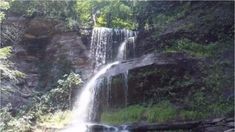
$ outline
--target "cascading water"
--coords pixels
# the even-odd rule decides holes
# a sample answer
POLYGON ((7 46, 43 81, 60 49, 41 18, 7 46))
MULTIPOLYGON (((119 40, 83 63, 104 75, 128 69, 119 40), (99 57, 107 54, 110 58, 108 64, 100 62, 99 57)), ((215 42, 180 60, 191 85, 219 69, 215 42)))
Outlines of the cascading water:
POLYGON ((83 89, 80 96, 75 105, 74 110, 74 117, 75 117, 72 125, 74 125, 75 126, 71 127, 65 131, 72 132, 78 130, 81 132, 85 132, 87 129, 87 122, 89 122, 89 108, 93 107, 89 105, 93 104, 95 92, 95 87, 97 79, 105 73, 108 69, 114 65, 118 64, 120 62, 116 61, 115 62, 108 64, 105 66, 90 79, 92 80, 88 81, 88 82, 83 89))
POLYGON ((122 45, 121 43, 120 47, 118 51, 117 60, 121 61, 121 60, 125 59, 125 53, 126 47, 125 49, 127 41, 126 39, 123 43, 122 41, 122 45))
MULTIPOLYGON (((129 44, 132 44, 133 43, 135 39, 137 34, 135 33, 137 32, 133 32, 134 36, 132 37, 127 38, 127 39, 122 42, 118 49, 118 53, 116 57, 116 60, 120 61, 120 62, 126 59, 127 49, 126 50, 127 44, 131 43, 129 44)), ((107 79, 107 91, 106 89, 107 95, 107 97, 106 104, 108 108, 109 104, 109 103, 112 97, 111 94, 111 88, 112 76, 109 76, 108 74, 107 79)), ((125 104, 126 106, 127 104, 128 88, 128 71, 125 71, 123 75, 124 88, 125 104)))
MULTIPOLYGON (((94 62, 94 68, 95 70, 99 69, 99 67, 109 62, 115 61, 116 54, 124 54, 125 46, 127 45, 123 44, 121 46, 121 48, 119 48, 120 43, 125 43, 127 43, 123 41, 126 41, 128 38, 136 36, 137 34, 136 32, 125 29, 114 29, 108 28, 101 27, 97 28, 94 28, 92 32, 91 44, 90 49, 90 56, 93 58, 94 62), (117 51, 118 48, 123 50, 120 51, 117 51)), ((119 55, 118 55, 116 56, 121 56, 119 55)))
MULTIPOLYGON (((125 55, 126 45, 128 41, 128 38, 136 36, 136 32, 131 31, 124 29, 119 29, 99 28, 94 28, 92 34, 91 46, 90 51, 91 57, 94 57, 95 64, 95 70, 99 69, 100 68, 95 74, 87 83, 83 89, 77 101, 73 110, 74 114, 74 119, 72 124, 69 128, 64 131, 69 132, 71 132, 79 130, 79 132, 86 132, 90 123, 87 123, 92 121, 92 113, 95 112, 94 108, 94 98, 97 90, 97 86, 99 85, 97 80, 103 75, 105 74, 107 70, 111 68, 111 67, 120 63, 120 61, 124 59, 125 55), (118 49, 116 58, 114 62, 107 64, 101 68, 99 67, 106 63, 108 57, 113 56, 112 52, 115 52, 114 44, 118 42, 116 41, 122 42, 118 49), (118 39, 116 38, 118 35, 118 39), (112 50, 109 49, 111 48, 112 50)), ((111 79, 108 78, 108 84, 109 84, 111 79)), ((109 91, 106 93, 109 94, 109 91)))
POLYGON ((90 49, 90 53, 91 57, 94 57, 94 65, 95 67, 93 68, 97 68, 106 63, 106 55, 107 51, 106 53, 107 46, 110 42, 111 43, 112 38, 112 34, 110 34, 112 31, 112 29, 108 28, 94 28, 92 32, 91 44, 90 49))

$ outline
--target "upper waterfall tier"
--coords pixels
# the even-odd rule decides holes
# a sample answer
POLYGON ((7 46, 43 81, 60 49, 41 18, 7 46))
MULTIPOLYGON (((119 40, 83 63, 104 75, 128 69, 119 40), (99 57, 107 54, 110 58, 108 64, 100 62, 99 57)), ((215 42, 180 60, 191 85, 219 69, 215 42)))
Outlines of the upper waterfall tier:
MULTIPOLYGON (((115 60, 118 53, 118 48, 122 42, 123 42, 129 38, 137 35, 137 32, 128 30, 126 29, 116 29, 101 27, 97 27, 93 29, 92 34, 90 50, 90 56, 93 60, 94 64, 94 67, 97 68, 104 64, 108 62, 111 62, 115 60)), ((133 41, 129 41, 132 42, 133 44, 133 41)))

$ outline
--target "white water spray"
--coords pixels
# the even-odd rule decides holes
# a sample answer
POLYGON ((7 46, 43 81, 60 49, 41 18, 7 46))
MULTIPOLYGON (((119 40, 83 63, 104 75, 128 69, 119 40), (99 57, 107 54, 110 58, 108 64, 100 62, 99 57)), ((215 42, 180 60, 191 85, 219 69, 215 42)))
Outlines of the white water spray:
POLYGON ((76 113, 77 120, 78 119, 84 122, 86 122, 88 117, 88 107, 89 109, 88 105, 93 102, 92 101, 94 96, 94 92, 97 79, 105 73, 106 73, 106 71, 114 65, 116 65, 120 62, 117 61, 109 64, 108 64, 102 68, 101 69, 101 70, 97 72, 87 84, 84 88, 82 92, 81 93, 80 98, 79 98, 77 103, 76 104, 75 109, 79 110, 76 113))
POLYGON ((120 46, 118 51, 117 60, 121 61, 122 60, 126 57, 124 56, 125 54, 126 46, 127 40, 123 41, 125 42, 122 42, 120 46))

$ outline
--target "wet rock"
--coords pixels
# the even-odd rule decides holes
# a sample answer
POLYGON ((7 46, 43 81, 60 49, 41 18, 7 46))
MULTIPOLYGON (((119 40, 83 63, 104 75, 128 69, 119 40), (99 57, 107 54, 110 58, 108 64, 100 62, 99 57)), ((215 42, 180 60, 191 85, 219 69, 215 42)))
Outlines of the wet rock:
POLYGON ((127 130, 130 132, 140 132, 159 131, 181 131, 186 132, 190 131, 195 132, 233 132, 234 130, 234 126, 230 127, 227 127, 225 122, 223 122, 227 119, 223 118, 221 121, 221 118, 217 118, 217 119, 208 120, 204 121, 192 121, 178 122, 166 123, 162 124, 154 123, 132 123, 134 124, 123 125, 126 127, 120 126, 116 126, 120 132, 120 130, 127 130))
POLYGON ((161 54, 150 54, 142 56, 142 57, 126 61, 124 61, 118 65, 113 67, 108 71, 106 75, 109 79, 110 86, 107 84, 104 89, 102 96, 106 97, 103 102, 104 107, 108 104, 110 108, 117 108, 132 104, 144 103, 151 102, 156 102, 162 98, 171 97, 172 101, 175 99, 184 97, 192 88, 199 86, 198 82, 192 82, 186 86, 179 86, 174 83, 182 81, 196 80, 200 73, 197 70, 197 63, 198 59, 192 57, 182 53, 163 53, 161 54), (185 79, 185 76, 190 76, 192 77, 189 79, 185 79), (124 74, 128 73, 126 78, 126 80, 124 74), (106 93, 110 90, 109 94, 106 93))

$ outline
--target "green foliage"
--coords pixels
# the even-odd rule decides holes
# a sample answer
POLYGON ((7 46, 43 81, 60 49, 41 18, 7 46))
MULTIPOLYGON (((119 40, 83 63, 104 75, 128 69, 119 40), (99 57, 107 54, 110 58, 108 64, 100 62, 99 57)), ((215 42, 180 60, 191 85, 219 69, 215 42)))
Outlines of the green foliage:
POLYGON ((92 17, 92 10, 93 2, 96 2, 92 0, 89 0, 83 1, 77 0, 75 6, 76 13, 77 12, 79 13, 80 23, 81 24, 84 26, 90 26, 93 24, 91 23, 92 17))
MULTIPOLYGON (((7 59, 11 56, 12 48, 11 46, 7 46, 7 47, 0 48, 0 75, 1 73, 0 79, 7 78, 8 78, 12 81, 18 82, 18 78, 22 78, 26 75, 25 74, 17 70, 14 70, 13 65, 13 63, 7 59)), ((0 5, 0 24, 5 18, 5 12, 10 8, 10 4, 14 1, 10 0, 8 1, 4 0, 1 0, 0 5)), ((0 90, 2 91, 3 89, 1 86, 0 90)))
POLYGON ((174 43, 173 43, 171 47, 166 48, 166 52, 172 52, 176 51, 185 52, 190 54, 194 56, 201 57, 207 57, 211 56, 215 53, 217 46, 216 48, 216 44, 214 44, 202 45, 191 41, 187 39, 180 39, 182 40, 178 40, 174 43))
POLYGON ((208 92, 213 92, 213 94, 215 97, 219 97, 219 95, 227 90, 233 90, 234 83, 233 78, 234 78, 233 67, 233 63, 228 60, 224 59, 224 60, 211 59, 212 63, 210 64, 201 64, 200 66, 200 70, 203 74, 202 79, 202 81, 204 85, 203 89, 208 92))
POLYGON ((81 85, 82 81, 79 75, 75 73, 71 72, 69 75, 65 75, 64 74, 63 79, 58 80, 58 86, 48 92, 43 94, 42 96, 34 95, 32 104, 24 108, 19 108, 18 112, 16 116, 12 116, 10 112, 11 108, 10 106, 6 106, 6 107, 0 109, 0 114, 1 118, 4 122, 0 124, 0 130, 3 130, 7 132, 30 131, 35 123, 38 125, 41 125, 46 127, 51 126, 62 127, 67 124, 68 124, 72 116, 72 112, 67 109, 71 108, 72 101, 71 97, 72 91, 73 89, 78 87, 81 85))
POLYGON ((190 5, 190 2, 178 2, 158 1, 134 1, 134 12, 138 26, 139 29, 151 30, 154 29, 154 34, 155 34, 157 38, 159 34, 167 25, 184 16, 188 10, 190 5))
POLYGON ((1 0, 0 7, 0 9, 7 10, 9 8, 10 8, 9 2, 4 0, 1 0))
POLYGON ((132 105, 134 106, 130 106, 126 108, 113 112, 106 112, 102 113, 101 120, 102 122, 112 124, 120 124, 130 122, 128 123, 132 122, 139 121, 145 109, 143 106, 137 105, 132 105))
POLYGON ((131 8, 132 2, 118 0, 114 1, 92 0, 80 1, 82 0, 70 1, 41 1, 33 0, 31 1, 14 1, 11 5, 10 11, 28 16, 33 16, 35 15, 59 19, 66 21, 69 27, 78 26, 78 24, 83 27, 100 26, 114 27, 125 28, 134 28, 135 25, 133 21, 133 11, 131 8))
POLYGON ((168 101, 164 101, 159 103, 155 105, 154 105, 147 109, 148 110, 144 113, 146 113, 147 119, 150 122, 165 122, 169 120, 174 118, 176 115, 176 110, 168 101))
POLYGON ((5 18, 5 11, 7 11, 10 7, 10 2, 13 2, 10 0, 11 1, 1 0, 0 5, 0 23, 2 23, 2 22, 5 18))
POLYGON ((64 111, 58 110, 60 111, 57 111, 53 113, 44 114, 39 116, 39 118, 37 122, 37 125, 45 127, 50 127, 52 126, 58 128, 62 128, 69 124, 72 118, 72 111, 66 110, 68 111, 64 111))
POLYGON ((0 48, 0 70, 2 77, 1 75, 2 80, 4 78, 8 78, 12 80, 12 81, 16 81, 17 82, 19 78, 23 78, 25 75, 25 74, 17 70, 14 70, 14 64, 10 61, 7 59, 10 57, 12 49, 12 47, 8 46, 9 47, 0 48))
MULTIPOLYGON (((219 117, 224 116, 229 113, 234 111, 234 105, 233 107, 232 103, 219 102, 215 103, 213 103, 205 105, 203 105, 197 106, 201 108, 194 108, 191 110, 184 110, 180 111, 179 116, 179 117, 184 120, 188 120, 205 119, 211 117, 219 117)), ((204 99, 203 101, 205 101, 204 99)))
POLYGON ((116 0, 118 1, 112 1, 108 2, 107 6, 104 6, 104 7, 100 9, 100 13, 101 12, 98 17, 97 26, 104 26, 120 28, 125 28, 134 29, 136 25, 135 24, 133 21, 133 12, 131 8, 131 3, 128 3, 124 1, 116 0), (98 21, 100 20, 107 20, 105 21, 98 21))
MULTIPOLYGON (((82 82, 82 81, 79 74, 77 74, 73 72, 72 71, 69 75, 67 74, 66 74, 62 77, 66 78, 65 80, 61 79, 58 80, 59 88, 63 89, 64 90, 66 90, 72 87, 80 85, 82 82)), ((62 91, 64 92, 66 91, 62 91)))
POLYGON ((149 122, 156 122, 154 121, 160 122, 164 122, 175 117, 176 115, 176 110, 168 101, 164 101, 152 106, 146 107, 139 105, 128 106, 128 107, 112 112, 106 112, 102 113, 101 120, 102 122, 112 124, 118 124, 135 122, 143 120, 147 120, 149 122))
POLYGON ((183 2, 179 9, 174 6, 180 3, 177 2, 173 3, 162 2, 146 1, 139 1, 117 0, 113 1, 95 0, 89 0, 83 1, 79 0, 73 1, 38 1, 34 0, 32 1, 15 1, 10 5, 12 6, 11 11, 28 16, 32 16, 36 14, 40 16, 44 16, 52 18, 58 18, 66 21, 70 26, 77 25, 88 27, 95 26, 103 26, 117 28, 121 28, 136 29, 137 27, 141 28, 148 27, 152 27, 157 29, 160 31, 167 24, 183 16, 187 10, 191 2, 183 2))
POLYGON ((44 107, 48 107, 51 111, 62 109, 67 109, 72 107, 72 100, 71 98, 72 94, 72 90, 81 86, 82 81, 79 74, 77 74, 73 72, 72 71, 68 76, 66 73, 63 77, 63 79, 58 80, 58 86, 55 88, 51 90, 46 94, 43 95, 41 99, 43 99, 40 101, 44 103, 41 105, 47 105, 44 107))
MULTIPOLYGON (((174 8, 167 11, 163 11, 159 13, 153 13, 152 20, 153 18, 153 28, 157 30, 154 32, 155 36, 155 37, 159 37, 157 36, 168 26, 169 26, 170 23, 174 22, 178 19, 184 16, 185 16, 186 13, 189 9, 190 2, 184 2, 186 3, 182 3, 182 5, 175 9, 174 8)), ((188 28, 192 25, 185 25, 183 26, 188 26, 188 28)))
POLYGON ((9 132, 23 132, 30 131, 31 129, 32 124, 31 119, 32 121, 32 116, 30 115, 25 115, 21 117, 15 116, 17 117, 13 117, 11 113, 10 114, 11 106, 9 105, 6 106, 0 109, 0 114, 1 120, 0 127, 0 131, 9 132))
POLYGON ((180 113, 180 117, 183 119, 189 119, 189 120, 206 118, 211 117, 219 117, 224 116, 228 113, 234 110, 234 106, 233 102, 229 99, 231 95, 222 95, 229 91, 233 91, 234 83, 233 81, 234 77, 233 69, 234 65, 229 58, 225 58, 224 55, 225 54, 233 53, 233 42, 228 37, 211 44, 205 45, 195 43, 188 40, 184 41, 180 40, 177 44, 179 45, 171 46, 177 51, 183 51, 188 53, 192 55, 203 57, 208 57, 209 61, 206 62, 201 60, 198 64, 199 68, 198 71, 200 72, 201 86, 195 89, 194 88, 195 93, 189 97, 186 97, 183 102, 190 107, 186 110, 182 110, 180 113))
POLYGON ((94 26, 103 26, 117 28, 127 28, 131 29, 135 28, 136 25, 135 24, 133 21, 133 11, 131 8, 132 3, 131 2, 118 0, 112 1, 104 1, 100 0, 92 1, 94 0, 80 1, 78 0, 76 3, 76 9, 80 16, 80 20, 82 25, 87 26, 92 25, 91 21, 92 22, 93 20, 94 26))
POLYGON ((35 14, 33 13, 38 13, 38 15, 45 15, 48 17, 62 18, 65 17, 72 17, 70 16, 72 12, 69 11, 73 10, 68 8, 72 8, 73 1, 41 1, 33 0, 31 1, 15 1, 10 5, 12 6, 10 10, 16 13, 19 13, 24 15, 31 16, 35 14))
POLYGON ((26 1, 19 1, 17 0, 11 3, 11 5, 10 11, 11 11, 18 14, 30 17, 37 16, 43 16, 47 18, 53 18, 57 19, 64 20, 71 29, 73 26, 77 26, 78 22, 76 21, 80 18, 78 18, 78 14, 75 11, 73 6, 74 6, 75 1, 40 1, 36 0, 26 1))
POLYGON ((234 106, 233 101, 224 99, 225 98, 219 97, 213 97, 213 94, 209 96, 205 95, 207 94, 203 92, 195 92, 191 97, 187 97, 185 100, 185 103, 190 106, 187 110, 184 110, 180 111, 180 114, 181 118, 186 119, 192 119, 190 120, 197 119, 204 119, 210 117, 219 117, 224 116, 229 113, 233 111, 234 111, 234 106))
POLYGON ((229 113, 234 111, 234 106, 233 102, 221 102, 220 100, 220 102, 209 104, 211 105, 208 105, 206 109, 207 109, 209 117, 210 116, 214 116, 219 117, 224 116, 229 113))
POLYGON ((10 107, 9 105, 5 107, 0 109, 0 115, 1 119, 0 126, 0 131, 2 131, 6 129, 7 129, 8 126, 7 121, 8 123, 11 119, 12 121, 12 117, 9 111, 9 110, 11 106, 10 107))
POLYGON ((9 47, 0 48, 0 59, 6 59, 11 55, 12 47, 8 46, 9 47))
POLYGON ((181 112, 180 110, 179 117, 183 120, 191 120, 200 119, 204 117, 206 115, 204 115, 200 112, 195 111, 191 110, 182 110, 181 112))
POLYGON ((230 112, 234 111, 234 106, 232 102, 227 102, 219 101, 211 103, 208 102, 208 99, 201 95, 203 93, 194 93, 196 94, 192 96, 192 98, 191 102, 188 102, 191 106, 187 108, 177 108, 172 105, 169 101, 165 100, 151 106, 146 107, 141 105, 134 105, 111 112, 103 112, 101 118, 101 122, 111 124, 120 124, 134 122, 146 121, 150 123, 155 122, 162 123, 174 120, 196 120, 205 119, 213 117, 219 117, 224 116, 230 112))

